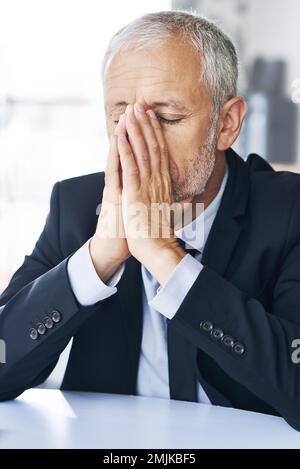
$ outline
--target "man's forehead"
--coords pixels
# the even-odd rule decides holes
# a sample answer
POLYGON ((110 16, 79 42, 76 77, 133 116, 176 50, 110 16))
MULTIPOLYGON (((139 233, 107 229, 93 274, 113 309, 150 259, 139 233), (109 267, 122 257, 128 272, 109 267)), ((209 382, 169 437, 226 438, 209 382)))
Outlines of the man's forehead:
POLYGON ((152 77, 167 75, 174 69, 182 69, 186 70, 187 65, 192 66, 194 61, 199 68, 199 55, 191 45, 181 41, 167 40, 162 42, 159 46, 148 46, 144 48, 131 48, 120 50, 113 55, 109 61, 107 68, 111 79, 127 78, 152 77))
MULTIPOLYGON (((153 88, 160 89, 164 94, 167 88, 176 89, 183 80, 183 71, 171 62, 172 63, 163 63, 159 62, 154 65, 149 65, 141 60, 132 60, 128 59, 120 64, 114 60, 108 67, 106 73, 104 81, 104 90, 106 94, 119 92, 123 93, 124 90, 129 89, 135 90, 133 89, 143 88, 148 89, 153 88)), ((184 80, 189 79, 185 75, 184 80)))
POLYGON ((167 109, 171 111, 180 113, 189 112, 203 99, 204 88, 201 84, 201 69, 199 65, 199 57, 190 46, 177 45, 173 42, 156 49, 150 49, 135 51, 126 50, 116 54, 108 65, 103 85, 105 108, 107 113, 138 101, 143 101, 148 106, 154 109, 167 109))
POLYGON ((125 101, 133 98, 132 94, 146 94, 151 101, 186 101, 185 96, 183 100, 178 94, 187 94, 201 81, 201 66, 199 62, 199 54, 188 44, 173 40, 162 43, 159 47, 134 50, 128 49, 116 53, 112 58, 107 65, 104 83, 104 94, 107 101, 125 101))
POLYGON ((189 111, 192 104, 197 101, 201 93, 199 80, 191 80, 186 77, 180 78, 172 76, 166 80, 158 80, 151 77, 147 80, 125 80, 121 81, 117 84, 111 82, 109 77, 106 78, 104 89, 104 94, 105 110, 110 111, 123 107, 138 101, 142 101, 151 108, 167 108, 176 112, 184 112, 189 111))

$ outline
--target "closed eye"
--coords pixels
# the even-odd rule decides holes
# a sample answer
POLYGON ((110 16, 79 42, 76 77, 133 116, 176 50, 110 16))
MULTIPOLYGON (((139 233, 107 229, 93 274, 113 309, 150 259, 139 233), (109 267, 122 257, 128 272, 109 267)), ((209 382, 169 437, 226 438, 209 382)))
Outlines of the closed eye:
MULTIPOLYGON (((182 118, 174 119, 167 119, 157 114, 157 119, 161 122, 165 124, 172 125, 179 123, 181 120, 182 122, 182 118)), ((113 120, 113 123, 117 125, 119 121, 120 120, 113 120)))
POLYGON ((157 117, 160 122, 170 125, 173 125, 179 123, 182 119, 183 118, 173 119, 168 119, 164 118, 161 116, 157 114, 157 117))

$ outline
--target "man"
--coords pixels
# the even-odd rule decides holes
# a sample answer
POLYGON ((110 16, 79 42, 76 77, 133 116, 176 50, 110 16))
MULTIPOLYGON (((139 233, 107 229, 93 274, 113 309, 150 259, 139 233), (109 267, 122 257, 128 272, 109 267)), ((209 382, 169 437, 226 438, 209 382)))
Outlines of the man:
POLYGON ((61 389, 133 394, 202 402, 280 415, 300 431, 300 368, 292 359, 293 343, 300 335, 300 177, 291 173, 277 173, 257 155, 251 155, 245 163, 231 148, 239 134, 247 108, 245 100, 236 94, 237 59, 234 47, 226 35, 210 22, 193 14, 171 11, 146 15, 130 23, 112 38, 103 62, 103 79, 106 118, 110 147, 105 174, 97 173, 56 183, 52 192, 50 211, 45 227, 31 255, 27 257, 0 298, 1 311, 0 336, 6 341, 7 363, 0 366, 0 399, 13 399, 28 388, 42 383, 54 369, 60 354, 73 336, 73 343, 61 389), (185 209, 188 203, 193 220, 180 229, 177 208, 172 221, 167 210, 161 210, 159 219, 150 215, 153 207, 170 207, 175 203, 185 209), (100 217, 96 209, 102 203, 100 217), (205 211, 196 211, 200 203, 205 211))

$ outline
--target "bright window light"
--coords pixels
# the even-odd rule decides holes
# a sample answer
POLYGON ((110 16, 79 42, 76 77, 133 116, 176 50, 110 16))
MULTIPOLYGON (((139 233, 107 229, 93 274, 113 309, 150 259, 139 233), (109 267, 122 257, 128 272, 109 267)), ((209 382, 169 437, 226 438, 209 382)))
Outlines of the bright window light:
POLYGON ((136 17, 148 12, 171 9, 171 1, 165 0, 138 1, 107 0, 0 0, 0 53, 1 75, 3 62, 6 61, 6 84, 9 95, 19 98, 50 99, 64 96, 92 98, 99 96, 100 88, 100 64, 103 53, 109 39, 117 30, 136 17))
POLYGON ((48 210, 51 188, 56 181, 88 173, 102 171, 105 166, 108 145, 104 119, 101 83, 101 60, 110 37, 128 22, 144 13, 171 9, 171 1, 161 0, 107 0, 0 0, 0 230, 1 234, 0 257, 0 292, 4 289, 13 273, 23 261, 25 254, 29 254, 43 228, 48 210))

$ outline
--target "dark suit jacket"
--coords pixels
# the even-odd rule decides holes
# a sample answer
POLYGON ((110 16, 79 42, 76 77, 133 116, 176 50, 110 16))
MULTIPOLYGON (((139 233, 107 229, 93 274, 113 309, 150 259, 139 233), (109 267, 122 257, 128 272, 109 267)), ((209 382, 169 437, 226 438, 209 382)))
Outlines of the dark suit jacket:
MULTIPOLYGON (((188 379, 194 389, 199 379, 213 403, 283 416, 295 429, 300 430, 300 364, 292 363, 292 340, 300 337, 300 175, 275 171, 257 155, 251 155, 246 163, 230 149, 226 154, 229 170, 229 176, 221 204, 206 244, 202 260, 204 267, 173 319, 168 321, 168 330, 172 340, 169 345, 170 398, 181 398, 180 386, 188 379), (209 330, 211 325, 233 340, 225 342, 215 337, 209 330), (231 345, 237 342, 244 346, 244 354, 239 347, 235 351, 231 345)), ((82 307, 77 301, 71 289, 67 273, 68 258, 94 233, 97 221, 96 209, 100 201, 104 183, 104 173, 96 173, 56 183, 52 192, 50 210, 44 229, 31 255, 25 257, 24 263, 14 275, 9 285, 0 297, 0 337, 6 341, 8 363, 0 365, 0 400, 13 399, 26 389, 42 383, 52 371, 62 351, 73 335, 74 340, 61 389, 129 394, 136 394, 137 375, 142 333, 142 296, 140 264, 132 257, 128 260, 116 294, 90 307, 82 307), (55 310, 60 312, 62 319, 35 340, 30 339, 29 331, 55 310)))

